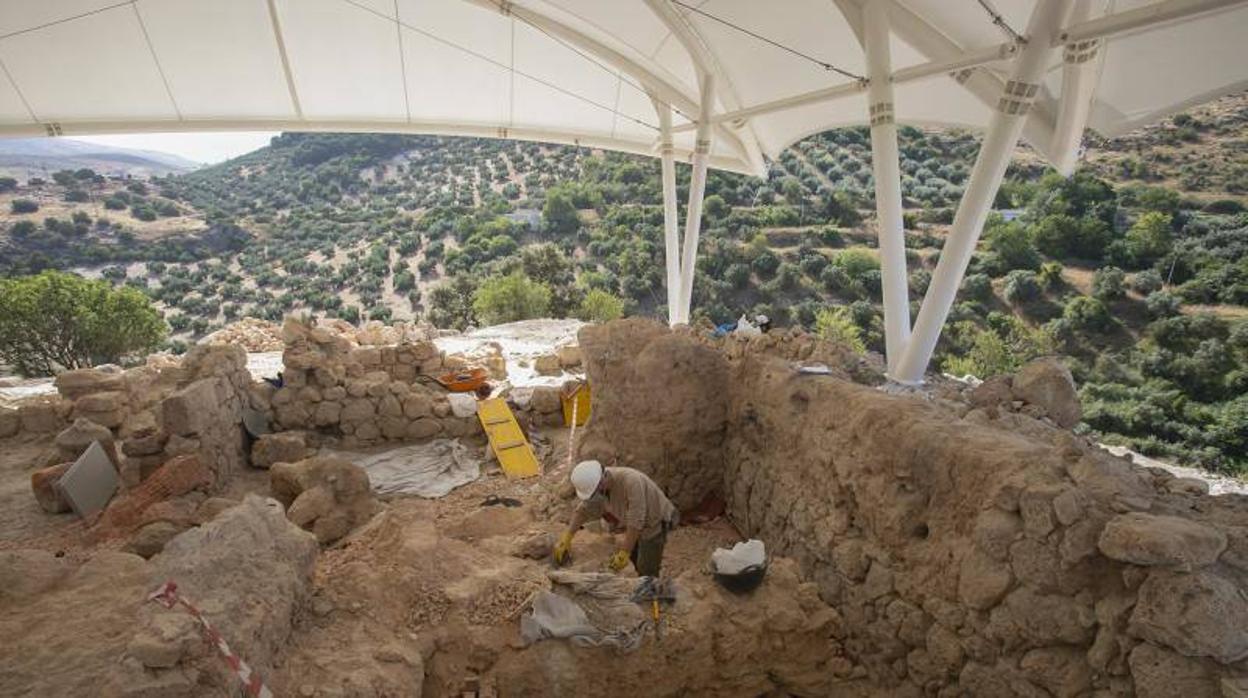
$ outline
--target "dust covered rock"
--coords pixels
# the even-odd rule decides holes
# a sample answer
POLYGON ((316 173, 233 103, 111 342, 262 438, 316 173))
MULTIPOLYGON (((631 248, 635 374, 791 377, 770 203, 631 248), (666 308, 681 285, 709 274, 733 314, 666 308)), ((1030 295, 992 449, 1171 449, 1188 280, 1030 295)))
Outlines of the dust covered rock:
POLYGON ((1227 535, 1216 529, 1184 518, 1135 512, 1129 512, 1112 518, 1101 532, 1098 547, 1102 553, 1113 559, 1144 566, 1167 565, 1203 566, 1213 563, 1227 547, 1227 535))
POLYGON ((1040 408, 1059 426, 1066 428, 1074 427, 1081 420, 1082 412, 1073 378, 1069 370, 1055 358, 1042 358, 1028 363, 1013 377, 1011 388, 1014 398, 1040 408))
POLYGON ((266 469, 279 462, 296 462, 304 459, 308 452, 305 435, 299 432, 282 432, 262 435, 253 443, 251 453, 251 463, 254 467, 266 469))
POLYGON ((357 466, 343 459, 330 457, 315 457, 292 463, 278 462, 270 468, 271 487, 273 494, 287 509, 287 517, 295 524, 313 532, 320 543, 327 544, 337 540, 367 521, 378 511, 379 507, 372 494, 367 473, 357 466))
POLYGON ((1193 657, 1210 657, 1223 663, 1235 662, 1248 657, 1248 610, 1248 600, 1242 588, 1233 581, 1213 571, 1186 573, 1159 569, 1152 572, 1140 587, 1138 600, 1129 622, 1129 632, 1136 636, 1193 657))

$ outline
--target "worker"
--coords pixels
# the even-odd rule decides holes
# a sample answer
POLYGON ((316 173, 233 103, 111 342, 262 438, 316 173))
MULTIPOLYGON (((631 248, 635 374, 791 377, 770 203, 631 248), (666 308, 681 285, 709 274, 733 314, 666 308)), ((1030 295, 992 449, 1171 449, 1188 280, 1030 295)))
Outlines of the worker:
POLYGON ((757 314, 755 320, 755 324, 761 332, 765 334, 772 329, 772 323, 769 317, 764 314, 757 314))
POLYGON ((626 467, 605 467, 597 460, 579 462, 572 471, 570 478, 580 502, 572 514, 568 529, 561 535, 554 550, 555 562, 561 564, 567 559, 573 538, 583 525, 594 518, 601 518, 607 522, 612 533, 623 532, 623 542, 609 560, 610 569, 619 572, 631 561, 639 575, 658 577, 667 533, 678 523, 678 512, 663 492, 649 477, 637 470, 626 467))

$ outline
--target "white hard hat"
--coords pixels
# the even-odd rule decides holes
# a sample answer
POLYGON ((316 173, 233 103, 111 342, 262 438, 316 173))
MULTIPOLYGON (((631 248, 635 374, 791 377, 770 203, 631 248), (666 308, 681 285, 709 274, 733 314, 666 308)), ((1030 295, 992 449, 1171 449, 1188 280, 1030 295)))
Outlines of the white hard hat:
POLYGON ((595 492, 603 477, 603 466, 599 461, 593 460, 579 462, 573 469, 570 478, 578 497, 582 500, 588 500, 595 492))
POLYGON ((769 320, 768 316, 762 314, 756 315, 756 324, 766 324, 769 320))

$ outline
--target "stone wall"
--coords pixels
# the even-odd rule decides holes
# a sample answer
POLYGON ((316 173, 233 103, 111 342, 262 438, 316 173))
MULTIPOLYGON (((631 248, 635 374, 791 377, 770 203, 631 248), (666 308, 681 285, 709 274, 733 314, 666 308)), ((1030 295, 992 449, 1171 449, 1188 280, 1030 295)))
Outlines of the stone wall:
POLYGON ((585 450, 650 472, 685 507, 711 489, 723 495, 730 518, 744 534, 764 539, 771 553, 793 558, 845 621, 844 653, 884 690, 897 695, 1062 695, 1220 696, 1244 688, 1248 664, 1248 498, 1236 495, 1208 497, 1196 483, 1133 466, 1041 418, 1017 412, 896 396, 835 377, 799 375, 791 362, 768 351, 727 351, 728 345, 636 321, 583 330, 581 340, 596 398, 585 450), (668 395, 680 396, 688 413, 666 404, 668 395), (656 391, 644 398, 635 380, 656 391))
POLYGON ((309 430, 342 437, 342 446, 349 448, 387 441, 420 440, 438 436, 457 437, 481 432, 476 416, 455 417, 444 389, 432 383, 432 377, 444 371, 445 357, 431 341, 413 341, 393 346, 360 346, 341 333, 289 319, 283 327, 283 386, 270 396, 276 428, 283 430, 309 430))

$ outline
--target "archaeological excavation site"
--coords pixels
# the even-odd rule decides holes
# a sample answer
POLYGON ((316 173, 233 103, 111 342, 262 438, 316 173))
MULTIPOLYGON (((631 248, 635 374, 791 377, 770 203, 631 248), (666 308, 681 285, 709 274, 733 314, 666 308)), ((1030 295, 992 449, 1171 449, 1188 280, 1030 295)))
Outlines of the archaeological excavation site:
POLYGON ((1244 696, 1248 687, 1248 496, 1211 493, 1207 482, 1134 464, 1071 432, 1080 410, 1069 371, 1046 359, 982 384, 934 380, 918 390, 892 387, 869 360, 794 329, 744 337, 630 318, 599 325, 519 323, 477 343, 412 326, 366 327, 290 320, 281 327, 259 327, 133 369, 99 368, 62 372, 49 392, 13 401, 0 412, 0 638, 0 694, 18 696, 1186 696, 1244 696), (631 563, 608 568, 619 539, 598 521, 587 525, 558 564, 552 554, 578 502, 570 471, 584 460, 642 472, 678 509, 657 577, 640 579, 631 563), (746 540, 762 541, 766 560, 750 585, 715 568, 712 556, 746 540), (258 379, 254 356, 281 361, 258 379), (455 381, 475 377, 484 384, 463 392, 455 381))

